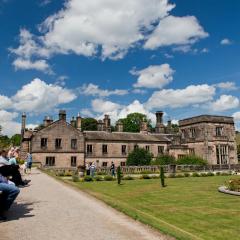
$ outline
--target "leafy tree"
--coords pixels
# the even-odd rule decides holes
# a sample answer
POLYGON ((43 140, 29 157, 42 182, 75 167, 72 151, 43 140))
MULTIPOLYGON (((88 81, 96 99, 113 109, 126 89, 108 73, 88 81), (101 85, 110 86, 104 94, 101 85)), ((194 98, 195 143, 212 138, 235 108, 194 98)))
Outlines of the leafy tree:
POLYGON ((178 133, 179 131, 179 125, 177 124, 171 124, 171 127, 174 133, 178 133))
POLYGON ((97 129, 97 120, 93 118, 83 118, 82 121, 81 127, 83 131, 96 131, 97 129))
POLYGON ((120 119, 123 125, 123 131, 126 132, 139 132, 140 130, 140 125, 143 121, 147 121, 148 125, 149 128, 152 129, 151 122, 151 120, 147 119, 147 116, 145 114, 137 113, 138 112, 134 113, 128 114, 126 118, 120 119))
POLYGON ((142 148, 136 148, 128 155, 126 164, 130 166, 137 166, 146 165, 150 165, 153 155, 148 151, 142 148))
POLYGON ((165 155, 159 155, 152 163, 152 165, 164 165, 175 164, 175 157, 167 154, 163 154, 165 155))
POLYGON ((11 143, 11 141, 8 136, 4 135, 6 136, 0 136, 0 149, 4 149, 9 147, 11 143))
POLYGON ((20 134, 16 134, 11 137, 11 142, 13 146, 20 146, 21 142, 21 135, 20 134))
POLYGON ((200 157, 195 155, 187 155, 177 160, 176 163, 178 165, 207 165, 207 161, 200 157))

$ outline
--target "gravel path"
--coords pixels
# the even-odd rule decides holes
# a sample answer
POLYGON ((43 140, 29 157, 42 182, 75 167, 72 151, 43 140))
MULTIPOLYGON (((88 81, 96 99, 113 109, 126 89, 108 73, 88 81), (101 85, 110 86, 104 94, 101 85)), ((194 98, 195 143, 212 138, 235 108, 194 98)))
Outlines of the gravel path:
POLYGON ((17 199, 17 203, 13 205, 8 214, 9 221, 0 223, 0 240, 80 240, 133 240, 164 240, 170 239, 137 222, 109 207, 100 201, 80 191, 78 191, 59 182, 35 169, 29 177, 32 181, 30 187, 21 189, 21 192, 17 199))

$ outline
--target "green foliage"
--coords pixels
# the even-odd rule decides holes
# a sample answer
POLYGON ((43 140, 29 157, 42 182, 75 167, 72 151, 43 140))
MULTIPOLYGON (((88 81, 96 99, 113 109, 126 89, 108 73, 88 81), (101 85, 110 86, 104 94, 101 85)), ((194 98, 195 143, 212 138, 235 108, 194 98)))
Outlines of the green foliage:
POLYGON ((190 173, 184 173, 185 178, 186 177, 190 177, 190 173))
POLYGON ((133 180, 135 179, 131 176, 127 175, 128 176, 124 176, 123 179, 124 180, 133 180))
POLYGON ((151 176, 147 174, 144 174, 140 177, 143 179, 151 179, 151 176))
POLYGON ((93 179, 91 176, 84 176, 83 180, 86 182, 90 182, 94 180, 93 179))
POLYGON ((140 174, 152 174, 153 172, 149 170, 143 170, 145 171, 141 171, 140 174))
POLYGON ((176 174, 172 173, 167 176, 170 178, 175 178, 176 176, 176 174))
POLYGON ((205 173, 200 173, 200 176, 205 177, 207 177, 207 174, 205 173))
POLYGON ((160 170, 160 174, 161 186, 164 187, 165 187, 165 180, 164 169, 161 165, 160 170))
POLYGON ((207 165, 207 161, 200 157, 193 155, 187 155, 177 160, 176 163, 178 165, 207 165))
POLYGON ((97 175, 106 175, 106 173, 102 172, 97 172, 97 175))
POLYGON ((151 125, 151 120, 147 119, 147 116, 145 114, 137 113, 138 112, 134 113, 128 114, 126 118, 120 119, 123 125, 123 131, 126 132, 139 132, 140 130, 140 124, 145 121, 147 121, 148 125, 148 126, 151 130, 152 126, 151 125))
POLYGON ((213 172, 207 172, 207 174, 206 172, 207 176, 215 176, 213 172))
POLYGON ((176 178, 181 178, 185 177, 184 174, 176 174, 176 178))
POLYGON ((11 137, 11 142, 13 146, 20 146, 21 142, 21 135, 20 134, 16 134, 11 137))
POLYGON ((192 177, 200 177, 200 174, 195 172, 192 174, 192 177))
POLYGON ((0 136, 0 149, 5 149, 10 147, 11 143, 11 139, 7 136, 0 136))
POLYGON ((167 154, 162 154, 164 155, 160 155, 153 161, 152 162, 153 165, 164 165, 175 164, 175 157, 167 154))
POLYGON ((102 181, 104 179, 100 176, 95 176, 94 179, 96 181, 102 181))
POLYGON ((150 165, 153 155, 148 151, 142 148, 136 148, 128 155, 126 164, 129 166, 135 166, 146 165, 150 165))
POLYGON ((232 191, 235 191, 240 192, 240 178, 236 179, 230 179, 227 183, 227 188, 232 191))
POLYGON ((75 182, 79 182, 80 178, 79 180, 79 175, 76 173, 72 175, 72 181, 75 182))
POLYGON ((179 131, 179 125, 177 124, 171 124, 171 127, 174 133, 178 133, 179 131))
POLYGON ((71 171, 66 171, 64 175, 64 176, 68 176, 66 177, 71 176, 73 175, 71 171))
POLYGON ((104 176, 104 180, 107 181, 113 181, 115 179, 111 176, 109 175, 105 175, 107 176, 104 176))
POLYGON ((81 123, 81 127, 83 131, 96 131, 97 129, 97 120, 93 118, 83 118, 81 123))
POLYGON ((119 165, 117 168, 117 180, 118 184, 121 184, 122 175, 121 168, 119 165))

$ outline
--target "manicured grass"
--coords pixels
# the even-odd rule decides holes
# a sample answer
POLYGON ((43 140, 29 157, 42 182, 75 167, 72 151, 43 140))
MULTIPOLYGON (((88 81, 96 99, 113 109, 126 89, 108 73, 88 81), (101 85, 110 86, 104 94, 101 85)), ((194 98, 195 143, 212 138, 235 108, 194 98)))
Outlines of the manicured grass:
POLYGON ((205 177, 193 178, 195 177, 166 179, 167 187, 161 188, 159 179, 124 181, 122 185, 117 185, 117 181, 107 182, 82 182, 74 183, 69 180, 64 180, 102 200, 117 209, 136 219, 153 227, 178 239, 224 239, 240 239, 240 197, 222 194, 217 191, 218 186, 223 185, 225 181, 231 178, 236 178, 236 176, 217 176, 213 177, 205 177))

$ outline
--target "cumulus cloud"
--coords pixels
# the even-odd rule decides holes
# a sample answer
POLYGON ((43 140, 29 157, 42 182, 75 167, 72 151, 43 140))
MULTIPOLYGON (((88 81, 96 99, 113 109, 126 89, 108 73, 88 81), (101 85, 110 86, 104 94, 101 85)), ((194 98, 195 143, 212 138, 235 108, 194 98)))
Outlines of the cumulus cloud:
POLYGON ((60 86, 46 83, 37 78, 33 80, 28 84, 24 85, 12 98, 13 104, 13 108, 19 111, 24 111, 34 113, 48 112, 53 110, 56 107, 61 104, 68 103, 72 101, 77 97, 75 93, 71 90, 64 88, 60 86))
POLYGON ((82 94, 89 96, 107 97, 113 95, 117 95, 122 96, 128 94, 128 90, 119 90, 121 89, 110 90, 102 89, 97 85, 90 83, 89 84, 85 84, 81 87, 79 88, 79 92, 82 94))
POLYGON ((155 91, 149 99, 145 104, 145 106, 149 109, 163 108, 167 107, 171 108, 175 108, 191 106, 195 104, 205 103, 212 100, 215 94, 215 88, 206 84, 202 84, 204 85, 191 85, 187 87, 184 89, 164 89, 160 91, 155 91))
POLYGON ((235 82, 234 82, 226 81, 228 82, 223 82, 213 85, 223 90, 229 91, 233 90, 237 90, 238 89, 235 82))
POLYGON ((181 45, 185 45, 192 44, 199 40, 199 39, 206 38, 208 35, 201 26, 195 16, 190 16, 180 17, 172 16, 168 16, 161 20, 156 28, 145 43, 144 47, 148 49, 155 49, 162 46, 168 46, 176 44, 181 45))
POLYGON ((5 109, 11 107, 12 103, 11 99, 6 96, 0 95, 0 109, 5 109))
POLYGON ((134 75, 138 76, 137 84, 136 82, 134 85, 134 87, 139 88, 143 87, 148 88, 162 88, 171 82, 173 79, 172 74, 173 76, 174 71, 170 66, 169 64, 161 64, 163 65, 158 65, 150 66, 144 69, 138 71, 134 69, 130 71, 132 75, 134 75))
POLYGON ((116 110, 120 109, 121 105, 110 101, 105 101, 101 99, 93 99, 91 103, 93 111, 99 113, 108 113, 113 111, 116 110))
POLYGON ((221 40, 220 44, 223 45, 230 45, 233 43, 227 38, 225 38, 221 40))
POLYGON ((240 130, 240 112, 236 112, 231 116, 233 117, 236 124, 236 127, 239 132, 240 130))
POLYGON ((220 98, 210 104, 210 109, 213 111, 220 112, 232 109, 239 107, 239 103, 240 103, 238 98, 234 96, 230 95, 221 95, 220 98))
POLYGON ((177 17, 173 16, 169 16, 169 12, 176 6, 165 0, 133 0, 129 1, 113 0, 67 0, 61 10, 51 15, 40 25, 39 29, 41 36, 34 36, 26 30, 20 31, 20 47, 10 50, 19 57, 23 56, 29 60, 29 56, 35 56, 48 58, 54 54, 68 54, 72 53, 89 57, 98 55, 103 59, 109 58, 114 60, 123 58, 131 48, 143 45, 147 49, 155 49, 162 46, 189 44, 190 45, 200 39, 208 36, 194 16, 177 17))

